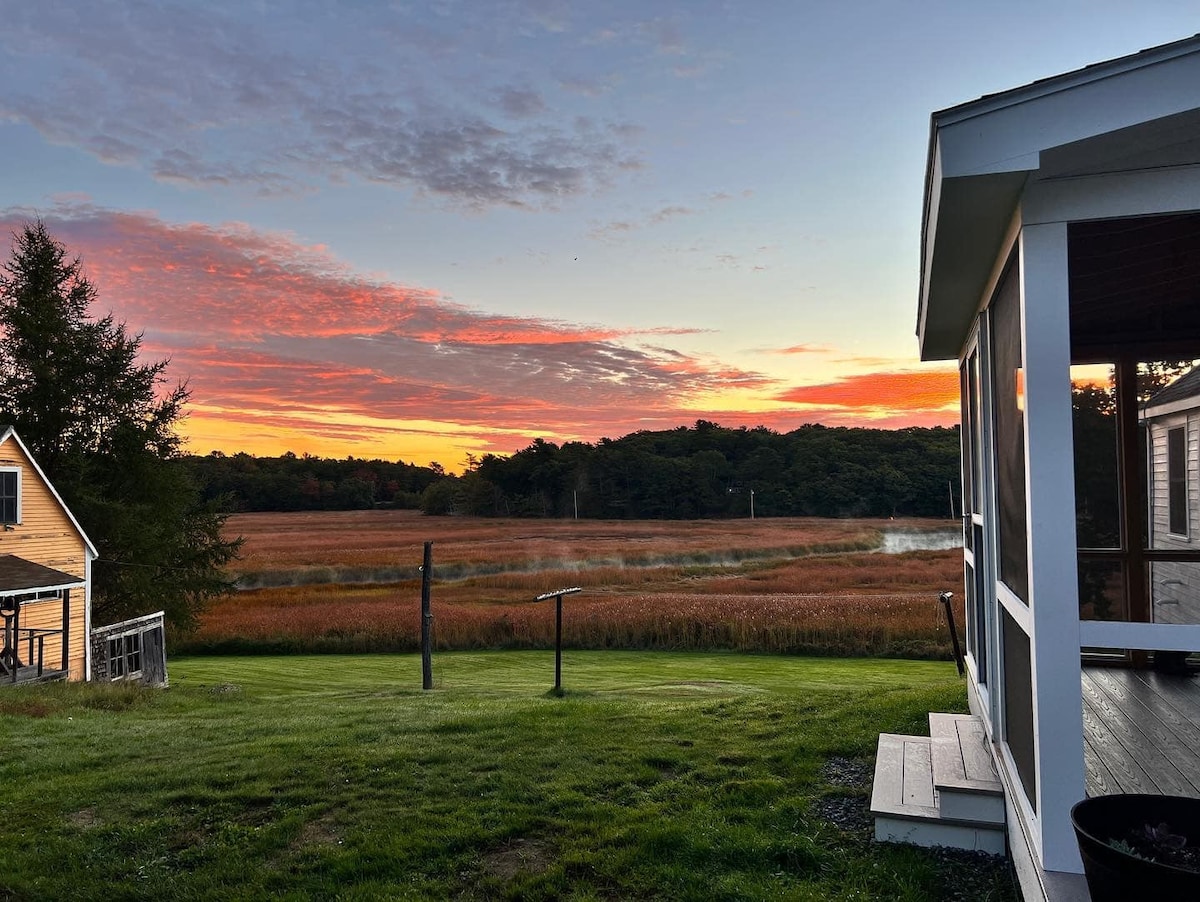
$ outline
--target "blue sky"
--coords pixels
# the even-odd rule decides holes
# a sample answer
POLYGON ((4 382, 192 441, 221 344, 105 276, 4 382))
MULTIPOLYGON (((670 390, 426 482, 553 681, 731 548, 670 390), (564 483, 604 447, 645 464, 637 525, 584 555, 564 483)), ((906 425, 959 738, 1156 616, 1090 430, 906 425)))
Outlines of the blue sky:
POLYGON ((431 459, 456 467, 467 453, 516 450, 535 438, 585 439, 706 420, 789 429, 806 422, 884 426, 954 422, 953 379, 914 361, 917 251, 929 114, 937 109, 1198 32, 1199 3, 504 3, 18 3, 0 0, 0 216, 9 230, 34 214, 83 259, 102 297, 192 389, 191 447, 431 459))

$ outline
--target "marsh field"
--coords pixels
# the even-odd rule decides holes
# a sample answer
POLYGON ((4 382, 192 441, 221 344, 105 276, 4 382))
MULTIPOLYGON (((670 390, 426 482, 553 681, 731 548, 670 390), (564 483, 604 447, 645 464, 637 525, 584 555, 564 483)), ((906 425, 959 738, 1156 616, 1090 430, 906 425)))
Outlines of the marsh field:
POLYGON ((953 543, 955 524, 946 521, 827 520, 808 518, 677 521, 536 520, 426 517, 410 511, 238 514, 228 521, 227 533, 245 537, 242 557, 234 569, 242 589, 213 605, 178 649, 194 652, 327 652, 409 651, 419 648, 420 566, 424 541, 433 542, 433 635, 436 650, 546 648, 554 642, 553 604, 532 602, 538 594, 574 585, 584 590, 565 602, 564 645, 581 649, 702 650, 947 659, 951 640, 937 601, 939 591, 955 591, 956 616, 961 634, 961 553, 952 549, 882 553, 884 547, 953 543))

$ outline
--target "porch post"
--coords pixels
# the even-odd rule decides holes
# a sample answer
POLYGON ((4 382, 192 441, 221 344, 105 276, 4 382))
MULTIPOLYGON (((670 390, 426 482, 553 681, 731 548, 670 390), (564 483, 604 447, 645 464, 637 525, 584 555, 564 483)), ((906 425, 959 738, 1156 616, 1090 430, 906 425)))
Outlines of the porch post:
POLYGON ((1042 868, 1080 873, 1082 869, 1069 817, 1070 807, 1085 796, 1073 461, 1069 320, 1068 243, 1066 222, 1023 226, 1021 233, 1021 305, 1023 326, 1029 587, 1032 631, 1030 635, 1037 800, 1042 868))
POLYGON ((62 595, 62 603, 63 607, 62 614, 62 669, 69 672, 70 664, 69 652, 70 630, 70 589, 64 589, 62 595))

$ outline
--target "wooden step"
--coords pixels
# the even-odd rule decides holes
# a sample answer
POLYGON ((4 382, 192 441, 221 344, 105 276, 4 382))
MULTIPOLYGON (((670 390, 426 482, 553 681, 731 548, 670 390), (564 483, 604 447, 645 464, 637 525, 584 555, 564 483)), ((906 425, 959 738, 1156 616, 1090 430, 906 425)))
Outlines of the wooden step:
POLYGON ((938 794, 934 786, 932 767, 932 738, 886 734, 880 735, 870 810, 875 819, 875 838, 880 841, 900 842, 924 846, 942 846, 1004 854, 1006 839, 1003 823, 981 822, 972 818, 948 817, 940 810, 938 794))
POLYGON ((941 816, 945 818, 997 825, 1005 823, 1005 809, 1002 785, 997 774, 982 721, 973 715, 930 713, 932 777, 941 816))

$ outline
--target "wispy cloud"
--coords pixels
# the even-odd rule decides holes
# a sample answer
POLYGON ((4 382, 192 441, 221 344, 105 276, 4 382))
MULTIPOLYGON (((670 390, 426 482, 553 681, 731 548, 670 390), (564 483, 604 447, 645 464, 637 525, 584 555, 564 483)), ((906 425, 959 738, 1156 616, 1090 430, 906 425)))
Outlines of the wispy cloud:
MULTIPOLYGON (((444 301, 435 290, 367 280, 320 248, 302 245, 289 236, 235 226, 172 225, 147 214, 118 213, 89 206, 62 206, 44 217, 52 233, 83 257, 86 270, 99 288, 101 305, 145 334, 147 354, 171 358, 171 376, 189 380, 198 410, 241 411, 261 422, 280 416, 315 422, 354 422, 363 428, 431 421, 510 434, 567 434, 595 438, 643 427, 643 410, 664 421, 687 421, 696 398, 729 390, 766 389, 775 383, 758 373, 661 345, 662 338, 694 331, 686 326, 636 330, 491 314, 444 301)), ((23 211, 0 212, 0 229, 11 231, 24 218, 23 211)))
POLYGON ((817 344, 802 344, 781 348, 775 348, 763 349, 768 353, 783 355, 796 355, 827 354, 836 353, 837 349, 831 345, 817 344))
POLYGON ((249 186, 262 194, 304 191, 334 180, 352 178, 423 192, 469 207, 541 207, 605 187, 640 163, 627 123, 563 115, 509 70, 483 78, 466 68, 457 79, 440 78, 426 62, 517 37, 527 22, 547 34, 566 30, 568 15, 554 3, 535 3, 486 15, 474 7, 412 20, 398 7, 297 5, 293 15, 263 14, 244 4, 163 7, 99 0, 70 9, 70 27, 63 27, 63 12, 50 3, 6 8, 0 36, 0 119, 27 123, 51 142, 78 147, 107 163, 144 168, 160 179, 200 186, 249 186))

